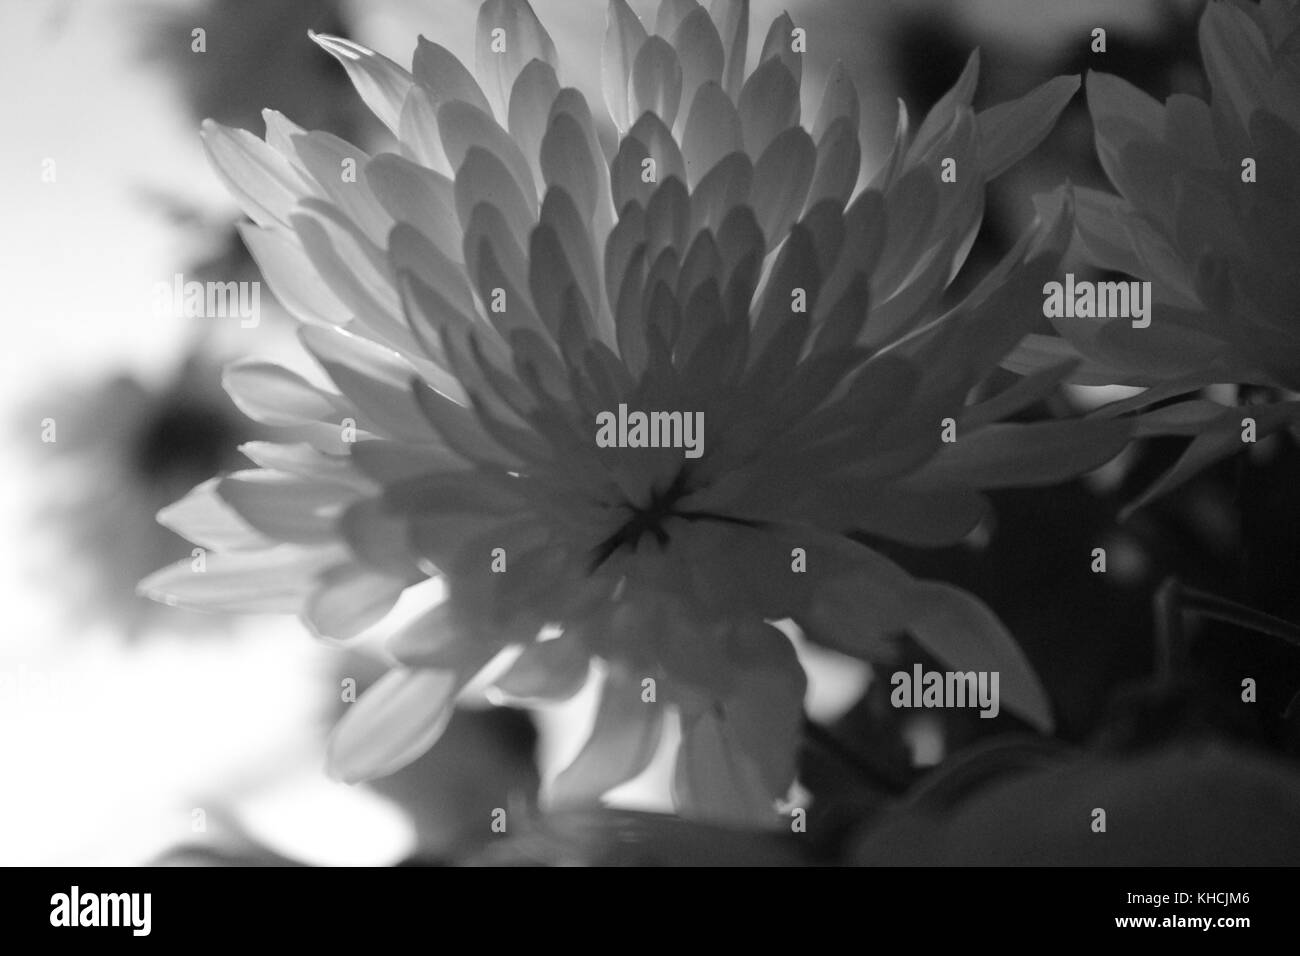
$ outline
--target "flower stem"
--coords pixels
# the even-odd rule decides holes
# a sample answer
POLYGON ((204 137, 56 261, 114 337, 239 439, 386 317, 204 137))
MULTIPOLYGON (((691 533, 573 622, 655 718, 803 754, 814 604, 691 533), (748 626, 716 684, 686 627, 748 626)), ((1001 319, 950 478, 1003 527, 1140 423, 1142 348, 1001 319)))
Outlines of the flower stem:
POLYGON ((1300 626, 1217 595, 1184 585, 1174 577, 1168 577, 1157 590, 1154 599, 1156 634, 1156 672, 1161 679, 1167 679, 1184 668, 1189 656, 1188 639, 1184 626, 1184 615, 1189 614, 1229 624, 1280 640, 1300 650, 1300 626))
POLYGON ((1182 585, 1181 592, 1185 600, 1186 610, 1210 619, 1232 624, 1282 641, 1296 648, 1300 648, 1300 626, 1222 597, 1182 585))

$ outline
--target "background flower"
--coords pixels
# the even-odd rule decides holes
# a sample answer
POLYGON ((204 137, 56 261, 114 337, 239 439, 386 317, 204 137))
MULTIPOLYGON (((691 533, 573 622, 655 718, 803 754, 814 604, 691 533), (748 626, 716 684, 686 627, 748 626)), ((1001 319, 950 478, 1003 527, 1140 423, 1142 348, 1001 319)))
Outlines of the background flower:
POLYGON ((68 388, 29 407, 21 425, 26 433, 35 421, 52 420, 57 440, 41 446, 44 474, 43 499, 35 520, 59 529, 58 547, 47 558, 57 571, 49 576, 70 599, 61 604, 72 619, 112 621, 128 636, 138 636, 163 617, 175 625, 179 616, 192 629, 223 623, 211 618, 162 608, 138 595, 135 585, 143 575, 190 554, 193 546, 153 521, 153 515, 199 481, 234 466, 238 460, 236 446, 261 430, 234 409, 220 387, 220 365, 195 353, 159 388, 123 374, 90 388, 68 388))
POLYGON ((1290 847, 1300 835, 1300 809, 1294 795, 1300 776, 1293 767, 1242 747, 1214 742, 1186 742, 1132 755, 1075 755, 1002 773, 971 794, 961 794, 947 806, 919 793, 915 802, 877 820, 863 835, 853 857, 854 864, 876 866, 1224 866, 1284 866, 1294 862, 1290 847), (1093 832, 1094 809, 1105 809, 1105 834, 1093 832))
POLYGON ((1076 209, 1075 249, 1088 264, 1150 281, 1155 302, 1150 328, 1135 328, 1126 320, 1052 319, 1053 334, 1032 334, 1006 367, 1022 373, 1073 358, 1080 362, 1071 380, 1084 384, 1140 385, 1146 392, 1108 408, 1104 414, 1119 415, 1187 395, 1191 399, 1142 415, 1141 434, 1195 436, 1180 461, 1137 502, 1137 506, 1167 492, 1212 463, 1242 449, 1243 414, 1256 419, 1256 439, 1287 429, 1296 435, 1298 403, 1284 399, 1300 387, 1300 330, 1295 323, 1294 304, 1300 293, 1293 264, 1300 253, 1300 200, 1287 169, 1300 144, 1300 53, 1290 38, 1300 23, 1300 7, 1288 2, 1255 4, 1213 2, 1203 11, 1199 28, 1200 51, 1211 91, 1209 102, 1182 93, 1171 96, 1164 105, 1126 81, 1105 73, 1091 73, 1086 84, 1100 162, 1120 195, 1068 186, 1037 200, 1048 215, 1070 193, 1076 209), (1250 409, 1225 406, 1221 391, 1214 398, 1193 395, 1206 386, 1226 383, 1250 388, 1234 398, 1250 409))

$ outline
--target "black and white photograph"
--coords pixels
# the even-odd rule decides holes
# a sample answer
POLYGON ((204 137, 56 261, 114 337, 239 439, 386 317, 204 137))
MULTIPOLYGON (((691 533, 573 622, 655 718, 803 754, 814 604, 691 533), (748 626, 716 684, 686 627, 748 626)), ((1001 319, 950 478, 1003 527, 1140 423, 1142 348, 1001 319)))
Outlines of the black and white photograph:
MULTIPOLYGON (((1284 925, 1252 883, 1300 862, 1300 0, 0 0, 0 283, 5 291, 0 490, 0 866, 39 892, 0 911, 57 945, 200 941, 206 931, 163 895, 193 885, 319 896, 314 870, 398 871, 372 880, 446 907, 485 868, 872 869, 857 886, 977 886, 981 901, 1060 888, 1059 916, 1112 939, 1204 933, 1225 947, 1284 925)), ((921 903, 899 888, 873 905, 943 922, 945 888, 921 903)), ((977 911, 1015 940, 1030 910, 987 903, 977 911)))

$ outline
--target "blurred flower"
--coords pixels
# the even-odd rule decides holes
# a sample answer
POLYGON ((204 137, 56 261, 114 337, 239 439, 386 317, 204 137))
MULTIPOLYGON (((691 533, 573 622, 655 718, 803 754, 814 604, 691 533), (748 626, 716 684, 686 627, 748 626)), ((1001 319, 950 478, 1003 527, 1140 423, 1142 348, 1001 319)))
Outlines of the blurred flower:
MULTIPOLYGON (((1149 328, 1134 328, 1127 320, 1051 319, 1057 335, 1031 335, 1007 366, 1023 373, 1073 359, 1081 363, 1072 378, 1082 384, 1118 384, 1148 387, 1139 397, 1110 407, 1105 414, 1117 415, 1222 382, 1300 391, 1300 328, 1295 321, 1295 304, 1300 295, 1300 193, 1290 167, 1300 149, 1300 5, 1271 1, 1258 5, 1215 1, 1204 10, 1199 29, 1201 53, 1212 92, 1209 104, 1190 95, 1173 95, 1163 105, 1119 77, 1092 72, 1086 86, 1101 164, 1121 195, 1068 187, 1038 198, 1041 213, 1050 215, 1070 192, 1076 210, 1076 248, 1090 264, 1150 281, 1155 304, 1149 328)), ((1168 491, 1207 466, 1241 449, 1242 410, 1196 398, 1143 416, 1139 433, 1197 435, 1180 461, 1138 504, 1168 491)), ((1249 408, 1260 438, 1273 431, 1300 427, 1300 404, 1291 401, 1249 408)))
POLYGON ((993 424, 1051 392, 1060 376, 1039 375, 971 408, 965 397, 1023 336, 1069 233, 1066 214, 1028 235, 965 301, 946 313, 938 305, 980 227, 985 182, 1033 148, 1079 85, 1076 77, 1055 80, 1018 101, 973 115, 978 58, 915 132, 901 110, 891 159, 859 195, 858 93, 842 69, 834 70, 811 128, 800 125, 801 35, 784 15, 769 28, 756 69, 746 75, 747 2, 665 2, 650 36, 623 0, 611 3, 602 70, 606 103, 621 140, 607 157, 585 98, 558 83, 553 42, 524 0, 487 0, 478 14, 477 79, 445 49, 421 37, 410 71, 346 39, 314 38, 345 65, 361 95, 396 138, 398 152, 375 155, 267 111, 267 140, 209 123, 204 139, 216 167, 255 223, 242 232, 277 297, 305 323, 300 337, 337 392, 266 362, 235 363, 225 386, 245 412, 268 425, 302 425, 309 441, 252 452, 261 469, 207 483, 163 516, 175 528, 216 550, 202 575, 180 564, 141 585, 160 600, 210 609, 296 611, 319 635, 348 640, 381 621, 407 589, 440 575, 447 596, 393 634, 388 647, 399 664, 347 712, 329 748, 334 772, 349 780, 392 772, 435 743, 462 688, 506 647, 520 652, 495 689, 513 700, 561 699, 577 692, 598 659, 602 691, 592 737, 551 789, 555 803, 591 801, 645 769, 659 745, 669 704, 682 721, 674 791, 680 812, 703 818, 767 825, 793 780, 806 681, 789 640, 768 622, 790 618, 814 640, 857 657, 879 657, 902 629, 951 666, 1000 671, 1004 705, 1040 727, 1050 726, 1049 706, 1025 658, 989 609, 964 591, 920 580, 844 534, 851 530, 917 545, 953 544, 980 522, 988 503, 978 489, 1061 481, 1110 459, 1128 439, 1125 423, 993 424), (684 458, 681 448, 597 448, 597 415, 620 407, 702 413, 708 437, 702 458, 684 458), (946 418, 961 440, 941 440, 946 418))
MULTIPOLYGON (((178 614, 144 600, 135 590, 140 577, 185 555, 188 563, 193 546, 153 521, 154 514, 199 482, 235 465, 237 442, 262 430, 237 413, 220 387, 220 366, 193 354, 162 388, 153 388, 127 375, 118 376, 91 389, 66 391, 40 410, 53 421, 55 440, 44 446, 49 455, 42 463, 44 496, 38 508, 38 520, 57 529, 64 607, 74 615, 112 621, 132 637, 178 614), (67 589, 68 574, 81 579, 80 586, 67 589), (67 601, 68 590, 85 598, 67 601)), ((203 618, 186 613, 188 627, 205 623, 203 618)))
POLYGON ((919 792, 916 799, 869 824, 852 858, 860 866, 1292 866, 1300 833, 1300 776, 1292 764, 1220 740, 1184 741, 1130 756, 1087 754, 1046 765, 1002 768, 951 806, 937 806, 919 792), (1104 823, 1104 833, 1093 828, 1104 823))

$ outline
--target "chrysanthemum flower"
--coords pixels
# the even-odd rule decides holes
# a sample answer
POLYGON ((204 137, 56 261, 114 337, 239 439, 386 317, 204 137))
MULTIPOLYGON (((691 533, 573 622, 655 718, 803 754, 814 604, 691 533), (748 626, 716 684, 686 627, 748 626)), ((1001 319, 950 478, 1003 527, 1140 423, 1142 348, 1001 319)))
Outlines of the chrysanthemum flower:
MULTIPOLYGON (((1150 281, 1154 304, 1150 327, 1136 328, 1128 320, 1053 319, 1056 335, 1031 335, 1007 366, 1024 374, 1071 358, 1081 361, 1074 377, 1079 383, 1147 386, 1141 397, 1112 406, 1106 414, 1125 412, 1219 383, 1247 384, 1292 392, 1300 390, 1300 331, 1294 308, 1300 297, 1300 195, 1292 168, 1300 149, 1300 5, 1290 0, 1253 4, 1215 1, 1205 9, 1199 27, 1201 54, 1211 90, 1210 103, 1181 93, 1161 104, 1123 79, 1092 72, 1086 85, 1100 162, 1120 195, 1074 188, 1077 248, 1091 264, 1150 281)), ((1142 433, 1197 435, 1180 462, 1143 500, 1168 490, 1216 460, 1240 449, 1243 413, 1257 419, 1257 437, 1298 424, 1300 403, 1286 402, 1240 410, 1197 399, 1142 417, 1142 433)), ((1037 200, 1046 215, 1058 204, 1068 187, 1037 200)))
POLYGON ((611 3, 602 80, 619 145, 607 156, 589 104, 557 78, 554 45, 525 0, 486 0, 478 19, 477 78, 440 45, 421 39, 410 72, 351 41, 319 36, 396 139, 398 151, 375 154, 267 113, 267 139, 209 125, 204 138, 215 165, 255 223, 243 233, 278 297, 305 322, 301 339, 336 391, 264 362, 233 365, 225 384, 254 419, 313 428, 310 443, 251 450, 259 467, 201 487, 162 518, 215 550, 202 576, 182 566, 143 585, 164 600, 215 608, 298 612, 317 633, 344 640, 377 623, 410 587, 440 575, 447 596, 390 638, 397 667, 348 712, 330 743, 333 771, 348 780, 391 772, 435 743, 457 692, 506 647, 522 650, 495 686, 513 699, 563 699, 586 682, 593 659, 603 687, 592 737, 552 787, 556 802, 593 799, 644 769, 659 744, 668 710, 682 722, 675 792, 682 813, 734 821, 767 822, 793 779, 806 681, 789 639, 770 622, 793 621, 812 639, 857 657, 880 658, 904 628, 953 667, 1000 671, 1003 705, 1044 727, 1050 710, 1029 665, 989 609, 963 591, 913 578, 846 531, 928 546, 958 542, 984 515, 982 488, 1053 482, 1104 462, 1124 444, 1127 427, 1115 423, 995 425, 1055 385, 1049 374, 971 408, 965 396, 1024 334, 1069 232, 1066 216, 1033 233, 960 307, 941 313, 939 299, 963 262, 981 219, 985 183, 1043 137, 1078 83, 1066 78, 977 117, 970 108, 978 61, 913 133, 903 113, 889 163, 859 195, 858 95, 838 68, 811 124, 800 123, 801 52, 788 16, 773 23, 755 69, 747 71, 748 2, 665 2, 652 37, 621 0, 611 3), (681 448, 606 448, 597 445, 597 416, 620 407, 704 414, 703 456, 688 459, 681 448))

